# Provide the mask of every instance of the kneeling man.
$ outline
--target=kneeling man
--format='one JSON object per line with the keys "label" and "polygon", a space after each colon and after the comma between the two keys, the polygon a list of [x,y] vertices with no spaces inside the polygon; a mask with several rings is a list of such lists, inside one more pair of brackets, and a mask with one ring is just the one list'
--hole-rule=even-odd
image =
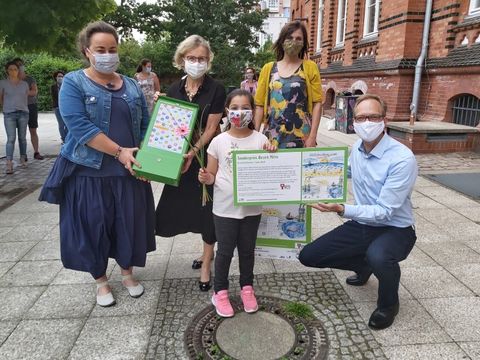
{"label": "kneeling man", "polygon": [[318,204],[312,206],[323,212],[334,212],[351,220],[321,236],[302,250],[299,256],[300,262],[306,266],[320,268],[334,268],[354,271],[356,274],[347,278],[347,284],[355,286],[365,285],[372,273],[379,279],[377,307],[370,317],[369,326],[374,329],[384,329],[391,325],[399,310],[398,292],[400,277],[399,262],[405,259],[413,248],[416,238],[411,200],[411,195],[418,172],[416,160],[410,149],[384,133],[385,125],[386,105],[378,96],[366,94],[358,98],[354,110],[354,128],[360,138],[352,147],[350,158],[355,205],[327,204]]}

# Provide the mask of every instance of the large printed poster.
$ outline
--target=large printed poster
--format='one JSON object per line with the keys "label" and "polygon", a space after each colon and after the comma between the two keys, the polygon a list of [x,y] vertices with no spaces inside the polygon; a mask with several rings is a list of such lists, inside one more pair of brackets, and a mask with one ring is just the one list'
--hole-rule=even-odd
{"label": "large printed poster", "polygon": [[306,204],[321,202],[346,202],[347,166],[348,147],[333,147],[328,148],[288,149],[271,153],[263,151],[242,151],[234,152],[234,199],[235,205],[263,205],[263,210],[256,243],[256,256],[261,257],[295,260],[303,247],[311,241],[311,208]]}
{"label": "large printed poster", "polygon": [[316,148],[280,150],[273,153],[262,151],[234,151],[234,199],[235,205],[268,205],[291,204],[322,202],[346,202],[347,147],[339,147],[337,148]]}
{"label": "large printed poster", "polygon": [[276,205],[264,206],[257,236],[256,248],[255,252],[258,257],[262,257],[284,259],[296,259],[301,249],[307,244],[311,242],[311,208],[303,204],[293,204],[291,205]]}

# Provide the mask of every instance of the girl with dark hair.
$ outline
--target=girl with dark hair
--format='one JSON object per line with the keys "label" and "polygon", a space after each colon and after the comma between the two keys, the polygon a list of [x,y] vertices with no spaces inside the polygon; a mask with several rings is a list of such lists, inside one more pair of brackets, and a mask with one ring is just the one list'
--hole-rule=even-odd
{"label": "girl with dark hair", "polygon": [[156,92],[160,92],[160,82],[158,77],[152,70],[152,62],[148,59],[143,59],[136,69],[136,73],[134,76],[141,88],[146,100],[149,113],[151,115],[153,110],[154,104],[154,97]]}
{"label": "girl with dark hair", "polygon": [[223,317],[233,317],[234,311],[229,300],[228,289],[229,285],[228,276],[234,249],[238,249],[240,269],[240,294],[245,312],[252,313],[257,311],[258,307],[253,288],[254,248],[262,210],[262,206],[234,206],[233,195],[232,150],[262,150],[275,151],[276,147],[271,145],[265,136],[249,127],[253,120],[253,111],[254,107],[252,95],[247,90],[236,89],[229,94],[226,101],[226,111],[230,128],[213,139],[208,148],[208,164],[206,169],[199,169],[198,179],[202,184],[214,185],[213,212],[216,238],[218,246],[215,261],[214,292],[212,298],[217,314]]}
{"label": "girl with dark hair", "polygon": [[276,56],[276,61],[264,65],[260,74],[255,100],[256,107],[255,118],[255,128],[261,131],[279,148],[292,148],[315,147],[318,128],[320,121],[321,111],[322,91],[320,75],[318,67],[313,61],[305,59],[308,49],[307,32],[305,27],[299,20],[287,24],[283,27],[277,40],[273,46]]}

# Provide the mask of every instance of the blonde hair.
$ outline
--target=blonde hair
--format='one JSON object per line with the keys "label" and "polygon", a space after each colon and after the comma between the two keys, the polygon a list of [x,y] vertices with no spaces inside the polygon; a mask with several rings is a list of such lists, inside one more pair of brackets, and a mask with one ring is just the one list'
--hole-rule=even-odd
{"label": "blonde hair", "polygon": [[379,96],[371,94],[364,94],[357,98],[356,101],[354,108],[354,114],[355,116],[358,105],[362,102],[366,100],[373,100],[377,101],[380,105],[382,109],[382,116],[385,117],[386,115],[387,110],[387,106],[385,103]]}
{"label": "blonde hair", "polygon": [[208,69],[210,69],[214,56],[214,54],[211,49],[209,42],[202,37],[198,35],[191,35],[184,40],[178,45],[174,55],[173,62],[173,66],[179,69],[184,69],[184,58],[185,54],[192,50],[196,49],[197,47],[201,46],[205,47],[208,51]]}

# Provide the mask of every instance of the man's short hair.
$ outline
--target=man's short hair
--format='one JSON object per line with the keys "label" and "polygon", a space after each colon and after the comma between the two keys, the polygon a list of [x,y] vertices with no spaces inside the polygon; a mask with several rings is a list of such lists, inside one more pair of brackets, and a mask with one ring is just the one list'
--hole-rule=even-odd
{"label": "man's short hair", "polygon": [[387,106],[383,100],[378,96],[373,94],[364,94],[357,98],[354,109],[354,114],[355,116],[358,105],[362,102],[366,100],[373,100],[377,101],[380,105],[382,109],[382,116],[385,117],[386,115],[387,110]]}

